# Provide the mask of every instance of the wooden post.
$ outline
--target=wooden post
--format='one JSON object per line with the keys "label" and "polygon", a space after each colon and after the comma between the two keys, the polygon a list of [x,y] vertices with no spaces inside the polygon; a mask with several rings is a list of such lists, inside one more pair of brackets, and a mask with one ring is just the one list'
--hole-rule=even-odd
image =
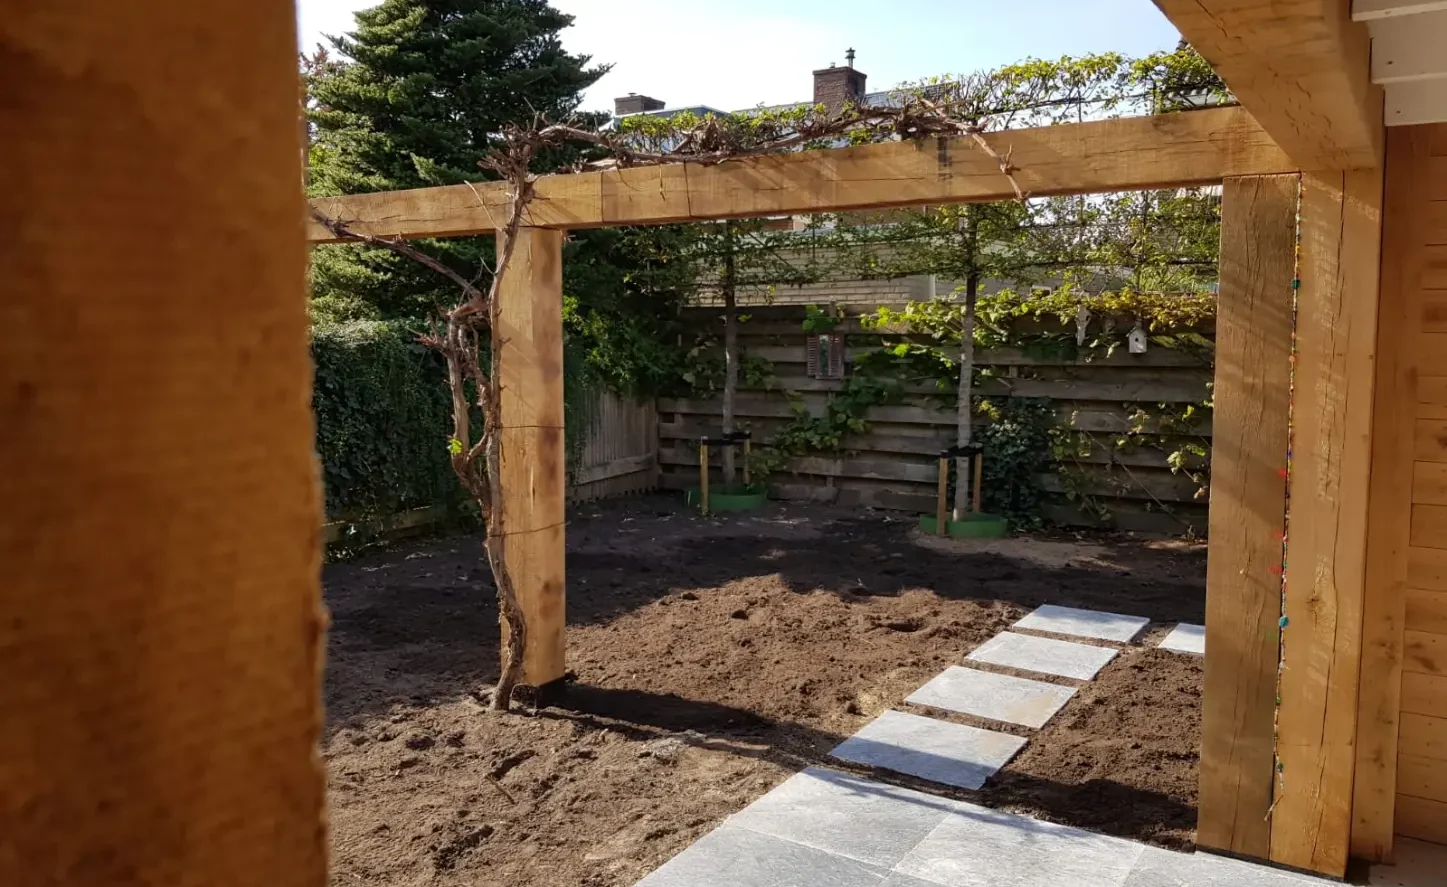
{"label": "wooden post", "polygon": [[973,482],[972,511],[977,514],[981,513],[982,485],[983,453],[978,453],[974,458]]}
{"label": "wooden post", "polygon": [[1298,191],[1298,175],[1227,179],[1223,185],[1222,222],[1214,392],[1213,437],[1206,610],[1206,649],[1198,831],[1197,842],[1203,846],[1264,860],[1270,853],[1270,824],[1266,816],[1272,802],[1283,538],[1286,516],[1286,481]]}
{"label": "wooden post", "polygon": [[702,515],[707,515],[709,511],[709,448],[707,442],[701,442],[699,454],[700,502],[700,510]]}
{"label": "wooden post", "polygon": [[1344,873],[1348,854],[1354,772],[1371,445],[1383,171],[1371,170],[1303,174],[1300,220],[1300,286],[1298,299],[1288,559],[1277,740],[1280,774],[1272,830],[1272,861],[1337,877]]}
{"label": "wooden post", "polygon": [[319,592],[321,506],[311,410],[294,16],[291,0],[229,0],[190,5],[161,0],[73,0],[57,4],[10,4],[0,23],[6,99],[0,102],[0,215],[8,227],[0,290],[0,588],[5,602],[0,637],[1,883],[322,887],[327,883],[323,769],[316,755],[322,723],[320,680],[325,627]]}
{"label": "wooden post", "polygon": [[565,675],[565,531],[566,471],[563,432],[562,313],[562,231],[548,229],[522,228],[501,287],[501,316],[494,340],[501,342],[501,471],[505,497],[503,511],[504,549],[528,631],[523,682],[545,688]]}
{"label": "wooden post", "polygon": [[939,465],[937,491],[937,535],[942,537],[948,535],[948,507],[947,499],[950,458],[942,456],[939,460]]}
{"label": "wooden post", "polygon": [[1432,127],[1395,127],[1388,129],[1376,377],[1372,429],[1372,450],[1361,675],[1358,717],[1351,856],[1378,862],[1392,861],[1397,796],[1404,645],[1408,606],[1408,546],[1413,492],[1420,349],[1411,346],[1423,324],[1427,244],[1434,240],[1430,219],[1434,161],[1431,155]]}
{"label": "wooden post", "polygon": [[743,441],[743,483],[747,489],[751,484],[750,464],[751,452],[751,439],[746,437]]}

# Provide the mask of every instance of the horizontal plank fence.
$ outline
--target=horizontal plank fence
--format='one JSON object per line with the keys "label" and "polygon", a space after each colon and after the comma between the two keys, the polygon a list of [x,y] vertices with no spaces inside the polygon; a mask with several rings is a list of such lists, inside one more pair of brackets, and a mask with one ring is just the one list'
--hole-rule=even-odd
{"label": "horizontal plank fence", "polygon": [[[1020,396],[1053,400],[1058,426],[1090,433],[1096,442],[1087,455],[1072,457],[1065,476],[1053,465],[1043,465],[1035,480],[1046,495],[1045,518],[1057,523],[1162,533],[1205,532],[1205,500],[1196,479],[1169,469],[1167,451],[1188,439],[1208,447],[1211,434],[1210,409],[1199,408],[1189,428],[1161,414],[1209,400],[1212,372],[1209,354],[1152,346],[1145,354],[1130,354],[1123,346],[1110,354],[1087,359],[1033,353],[1017,348],[979,349],[976,362],[997,374],[975,388],[982,397]],[[772,494],[781,498],[933,512],[938,450],[955,443],[953,394],[941,395],[930,382],[906,387],[905,404],[870,407],[867,432],[846,437],[841,452],[808,454],[770,478]],[[831,397],[844,388],[845,380],[812,378],[807,374],[803,306],[788,305],[748,309],[748,320],[740,325],[740,344],[747,357],[768,360],[777,379],[772,390],[742,385],[735,404],[739,427],[752,430],[760,445],[795,418],[794,404],[801,404],[814,416],[824,415]],[[698,438],[720,432],[720,398],[659,398],[660,486],[674,490],[698,483]],[[848,335],[846,363],[885,338],[898,339],[903,331],[868,331],[851,318],[833,330]],[[1132,430],[1161,435],[1166,450],[1146,446],[1117,451],[1109,444]],[[722,332],[717,308],[690,309],[686,318],[700,333]],[[1060,331],[1052,321],[1019,320],[1017,330],[1029,332]],[[846,306],[846,315],[873,310],[872,306]],[[1080,496],[1089,497],[1091,508],[1080,507]],[[1204,460],[1191,460],[1187,467],[1202,468]],[[988,424],[987,418],[975,416],[976,427]],[[1196,330],[1209,339],[1213,330]],[[1175,407],[1161,412],[1159,403]]]}

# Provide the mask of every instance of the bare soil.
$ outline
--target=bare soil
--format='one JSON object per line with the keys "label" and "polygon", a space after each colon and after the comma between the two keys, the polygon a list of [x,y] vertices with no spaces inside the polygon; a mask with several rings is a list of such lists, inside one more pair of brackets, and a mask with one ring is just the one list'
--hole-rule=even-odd
{"label": "bare soil", "polygon": [[484,710],[485,689],[496,679],[498,619],[477,539],[463,536],[412,543],[328,567],[324,586],[333,617],[326,681],[329,720],[323,746],[329,772],[335,885],[480,885],[626,887],[795,771],[826,760],[830,748],[1040,603],[1071,605],[1149,616],[1156,623],[1038,732],[1018,758],[977,793],[932,791],[1172,848],[1188,846],[1194,837],[1201,673],[1200,661],[1148,648],[1172,622],[1203,620],[1205,552],[1200,544],[1067,534],[973,543],[918,537],[912,516],[783,505],[755,515],[703,520],[666,498],[648,498],[580,508],[569,526],[569,658],[577,677],[558,706],[498,717]]}

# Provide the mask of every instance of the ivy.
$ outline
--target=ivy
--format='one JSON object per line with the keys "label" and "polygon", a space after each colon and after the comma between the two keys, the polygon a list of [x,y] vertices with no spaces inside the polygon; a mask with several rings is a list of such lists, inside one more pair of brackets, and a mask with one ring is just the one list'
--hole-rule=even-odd
{"label": "ivy", "polygon": [[1050,461],[1056,416],[1053,402],[1048,398],[1027,398],[1008,397],[980,399],[974,412],[987,416],[991,422],[973,433],[975,440],[983,446],[983,506],[986,512],[1004,517],[1014,530],[1036,527],[1042,522],[1041,507],[1043,494],[1036,480],[1041,468]]}

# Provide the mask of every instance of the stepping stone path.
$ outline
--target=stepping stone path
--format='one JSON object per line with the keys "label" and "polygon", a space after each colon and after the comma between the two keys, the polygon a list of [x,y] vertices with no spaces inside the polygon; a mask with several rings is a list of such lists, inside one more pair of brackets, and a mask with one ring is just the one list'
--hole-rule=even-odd
{"label": "stepping stone path", "polygon": [[841,760],[886,769],[943,784],[972,790],[980,788],[987,779],[1012,759],[1027,742],[1025,738],[901,712],[887,711],[832,751],[831,756]]}
{"label": "stepping stone path", "polygon": [[1205,626],[1183,623],[1177,625],[1159,644],[1160,648],[1178,652],[1205,656]]}
{"label": "stepping stone path", "polygon": [[1043,726],[1075,694],[1075,688],[955,666],[951,666],[907,698],[908,703],[1035,728]]}
{"label": "stepping stone path", "polygon": [[812,767],[792,777],[641,880],[636,887],[1325,887],[1334,883],[1208,854],[1183,854],[896,787],[847,774]]}
{"label": "stepping stone path", "polygon": [[1130,643],[1149,622],[1148,618],[1049,605],[1044,605],[1017,622],[1013,627],[1053,633],[1072,635],[1122,643]]}
{"label": "stepping stone path", "polygon": [[1117,655],[1118,651],[1111,648],[1081,644],[1008,632],[1003,632],[978,647],[968,655],[967,659],[1021,670],[1081,680],[1090,680]]}

